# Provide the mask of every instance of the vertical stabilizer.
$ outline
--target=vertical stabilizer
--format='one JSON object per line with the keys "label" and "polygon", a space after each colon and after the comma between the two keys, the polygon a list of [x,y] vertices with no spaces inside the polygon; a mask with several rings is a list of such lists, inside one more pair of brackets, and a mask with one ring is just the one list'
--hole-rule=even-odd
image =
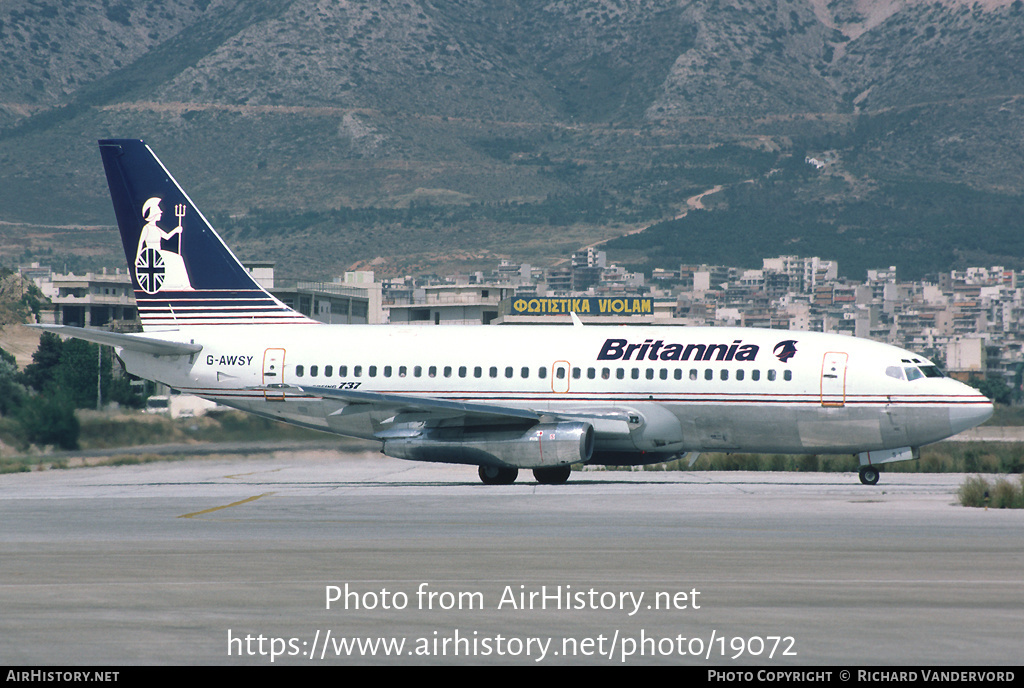
{"label": "vertical stabilizer", "polygon": [[148,146],[140,139],[99,140],[101,155],[144,330],[173,329],[197,325],[232,324],[262,324],[315,322],[288,308],[256,283]]}

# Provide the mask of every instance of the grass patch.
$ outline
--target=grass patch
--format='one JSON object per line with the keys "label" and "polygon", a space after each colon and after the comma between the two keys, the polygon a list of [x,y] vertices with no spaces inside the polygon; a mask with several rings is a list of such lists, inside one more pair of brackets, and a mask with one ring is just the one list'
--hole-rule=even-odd
{"label": "grass patch", "polygon": [[1019,426],[1024,425],[1024,406],[1013,406],[1002,404],[995,404],[993,417],[984,425],[996,427]]}
{"label": "grass patch", "polygon": [[848,472],[857,470],[858,463],[854,457],[843,455],[794,455],[770,454],[729,453],[707,453],[701,455],[691,469],[688,459],[683,458],[663,463],[646,465],[642,470],[663,471],[687,470],[702,471],[758,471],[781,472]]}
{"label": "grass patch", "polygon": [[30,460],[23,457],[0,457],[0,474],[7,473],[26,472],[30,470]]}
{"label": "grass patch", "polygon": [[980,476],[969,477],[961,486],[958,491],[958,497],[961,505],[969,507],[983,507],[1020,509],[1024,507],[1024,474],[1016,482],[1001,477],[992,484],[986,479]]}
{"label": "grass patch", "polygon": [[[124,454],[101,458],[84,459],[50,454],[50,447],[37,447],[27,442],[17,422],[9,418],[0,418],[0,473],[23,472],[42,468],[57,469],[89,465],[134,465],[156,461],[176,460],[178,456],[165,454],[133,452],[131,448],[162,444],[189,444],[233,442],[294,441],[321,441],[332,436],[317,431],[286,424],[237,411],[215,411],[199,417],[173,419],[166,415],[137,412],[114,413],[80,410],[76,412],[81,427],[79,443],[81,451],[125,448]],[[341,444],[345,440],[333,435]]]}
{"label": "grass patch", "polygon": [[198,417],[173,419],[163,414],[120,414],[115,416],[91,412],[79,412],[81,423],[80,445],[82,449],[102,449],[172,443],[290,440],[321,440],[325,438],[324,433],[275,421],[238,411],[214,411]]}
{"label": "grass patch", "polygon": [[[922,448],[920,460],[884,464],[882,470],[887,472],[918,473],[996,473],[1009,474],[1024,473],[1024,444],[995,442],[941,442]],[[859,465],[857,458],[851,455],[798,455],[708,452],[702,454],[691,468],[686,457],[671,461],[643,466],[641,470],[664,471],[709,471],[832,472],[857,472]]]}

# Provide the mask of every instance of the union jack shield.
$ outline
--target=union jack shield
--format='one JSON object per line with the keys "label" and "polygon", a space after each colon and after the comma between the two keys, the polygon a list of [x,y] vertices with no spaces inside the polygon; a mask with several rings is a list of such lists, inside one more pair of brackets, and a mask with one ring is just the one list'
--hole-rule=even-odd
{"label": "union jack shield", "polygon": [[151,248],[146,248],[139,254],[135,263],[136,278],[141,289],[148,294],[156,294],[162,286],[165,279],[165,268],[163,258],[159,251]]}

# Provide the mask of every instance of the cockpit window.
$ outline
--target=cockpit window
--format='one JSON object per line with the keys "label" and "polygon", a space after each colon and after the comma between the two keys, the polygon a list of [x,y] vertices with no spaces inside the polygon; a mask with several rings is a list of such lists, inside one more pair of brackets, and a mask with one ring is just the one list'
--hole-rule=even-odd
{"label": "cockpit window", "polygon": [[893,378],[901,380],[905,379],[903,373],[903,369],[898,366],[890,366],[886,368],[886,375]]}
{"label": "cockpit window", "polygon": [[901,360],[902,365],[889,365],[885,370],[886,375],[895,379],[913,381],[924,378],[942,378],[946,376],[939,367],[928,361],[917,358]]}

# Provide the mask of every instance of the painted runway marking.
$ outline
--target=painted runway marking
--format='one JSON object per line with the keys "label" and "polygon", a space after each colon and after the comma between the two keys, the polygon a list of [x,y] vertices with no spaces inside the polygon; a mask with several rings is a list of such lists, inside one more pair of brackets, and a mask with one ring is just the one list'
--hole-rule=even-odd
{"label": "painted runway marking", "polygon": [[178,518],[190,518],[237,506],[243,504],[254,501],[262,497],[274,494],[274,492],[268,492],[228,504],[207,509],[178,516]]}

